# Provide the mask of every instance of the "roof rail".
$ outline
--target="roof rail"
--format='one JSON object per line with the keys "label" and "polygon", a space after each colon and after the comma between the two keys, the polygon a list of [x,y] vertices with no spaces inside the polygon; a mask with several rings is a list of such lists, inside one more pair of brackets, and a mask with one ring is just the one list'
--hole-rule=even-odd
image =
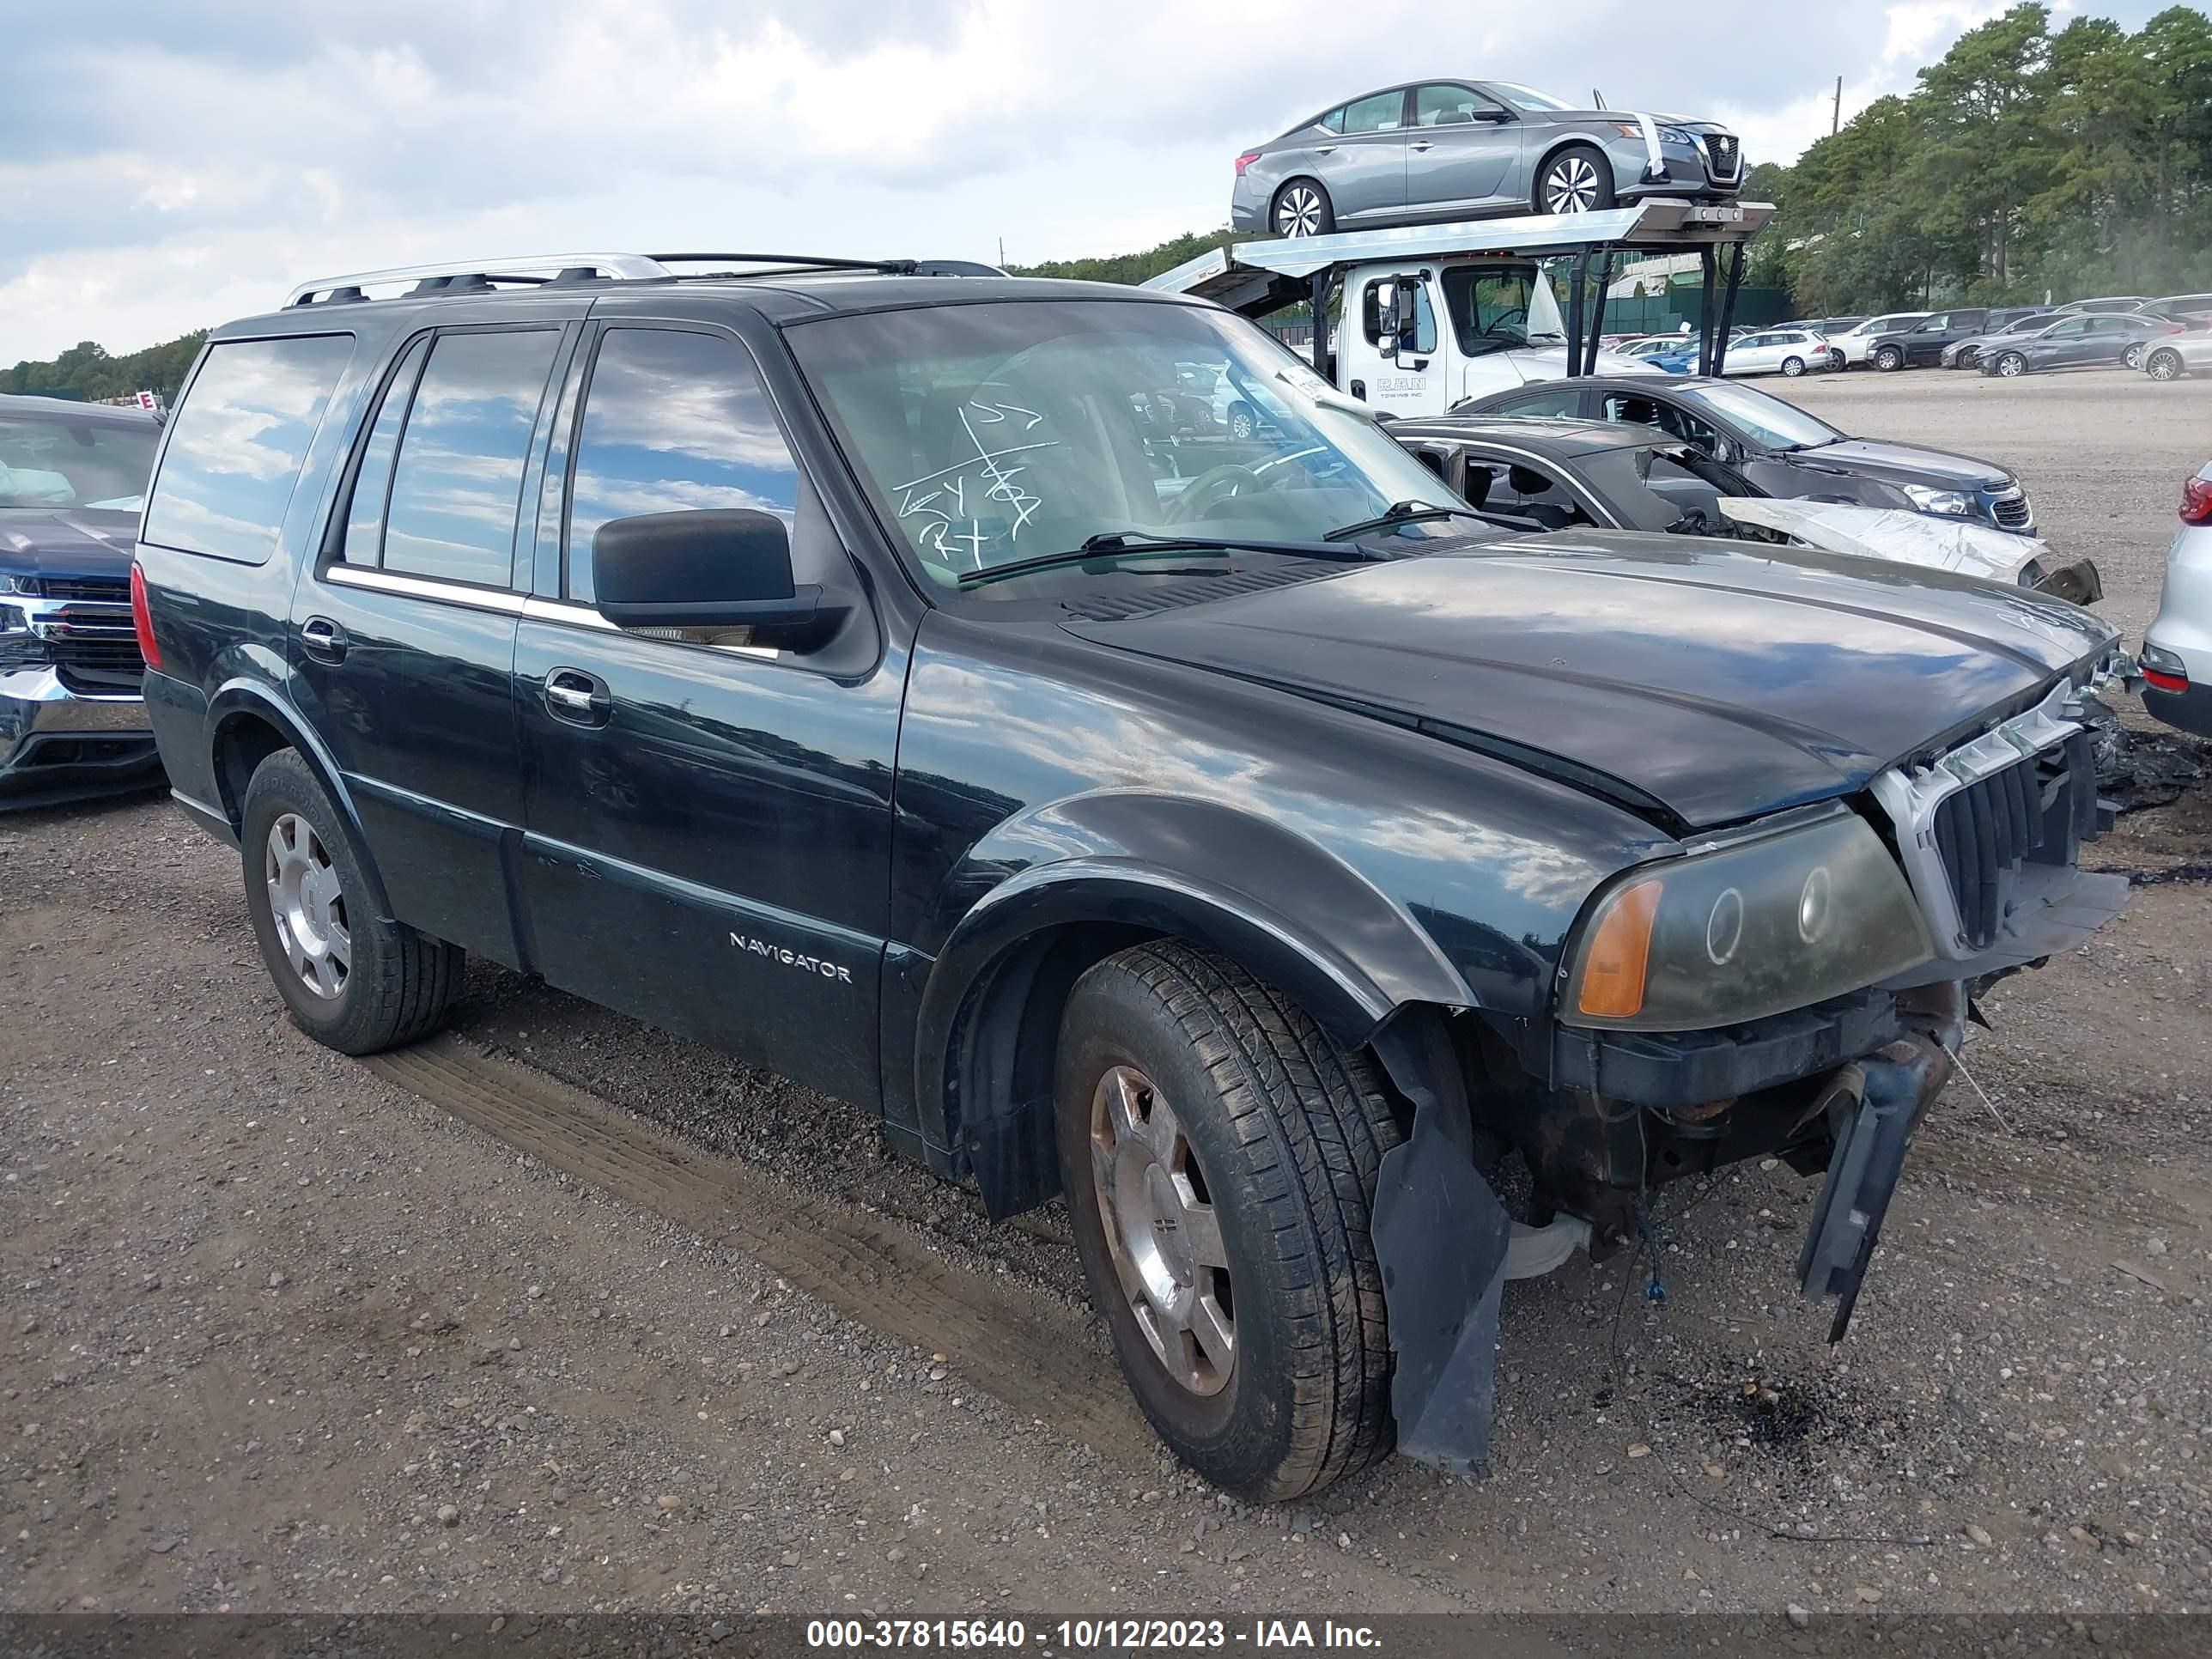
{"label": "roof rail", "polygon": [[691,272],[695,275],[769,275],[779,270],[860,270],[896,275],[1004,276],[996,267],[961,260],[878,260],[799,254],[744,252],[680,252],[643,254],[601,252],[544,254],[439,263],[327,276],[297,285],[287,297],[286,306],[360,302],[371,297],[365,289],[405,285],[411,295],[483,290],[502,283],[538,286],[605,281],[666,281],[688,274],[674,267],[705,265],[770,267],[757,272]]}

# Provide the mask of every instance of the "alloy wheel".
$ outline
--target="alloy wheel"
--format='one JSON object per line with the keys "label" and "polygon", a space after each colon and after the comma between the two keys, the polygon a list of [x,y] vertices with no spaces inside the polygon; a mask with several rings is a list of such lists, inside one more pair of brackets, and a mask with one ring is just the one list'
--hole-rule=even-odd
{"label": "alloy wheel", "polygon": [[2143,347],[2139,343],[2127,348],[2124,355],[2124,362],[2126,367],[2131,369],[2141,369],[2143,362]]}
{"label": "alloy wheel", "polygon": [[1233,1376],[1237,1357],[1233,1295],[1220,1224],[1194,1150],[1171,1104],[1145,1073],[1127,1064],[1109,1067],[1095,1089],[1090,1125],[1091,1164],[1100,1218],[1117,1279],[1146,1341],[1167,1373],[1186,1391],[1201,1396],[1218,1395]]}
{"label": "alloy wheel", "polygon": [[1599,179],[1595,167],[1584,156],[1571,154],[1553,165],[1546,179],[1545,198],[1547,208],[1554,214],[1584,213],[1594,209],[1599,196]]}
{"label": "alloy wheel", "polygon": [[1248,440],[1255,434],[1255,418],[1249,410],[1240,406],[1231,412],[1230,427],[1232,435],[1239,440]]}
{"label": "alloy wheel", "polygon": [[1876,368],[1885,371],[1895,371],[1902,367],[1902,354],[1894,348],[1885,348],[1876,354]]}
{"label": "alloy wheel", "polygon": [[2015,354],[2008,354],[2000,358],[1996,366],[1998,375],[2008,378],[2015,377],[2022,374],[2026,367],[2024,360]]}
{"label": "alloy wheel", "polygon": [[2148,377],[2155,381],[2166,382],[2172,380],[2179,374],[2179,357],[2170,352],[2161,352],[2151,358],[2148,366]]}
{"label": "alloy wheel", "polygon": [[1802,359],[1793,356],[1784,360],[1781,366],[1781,371],[1785,377],[1795,378],[1800,376],[1804,373],[1805,366]]}
{"label": "alloy wheel", "polygon": [[264,851],[264,881],[277,938],[295,975],[318,996],[334,1000],[342,994],[350,973],[352,943],[343,890],[328,852],[311,824],[296,813],[283,813],[272,823]]}
{"label": "alloy wheel", "polygon": [[1311,186],[1298,185],[1287,189],[1278,201],[1275,214],[1275,227],[1279,234],[1286,238],[1304,238],[1318,234],[1322,218],[1322,204],[1317,191]]}

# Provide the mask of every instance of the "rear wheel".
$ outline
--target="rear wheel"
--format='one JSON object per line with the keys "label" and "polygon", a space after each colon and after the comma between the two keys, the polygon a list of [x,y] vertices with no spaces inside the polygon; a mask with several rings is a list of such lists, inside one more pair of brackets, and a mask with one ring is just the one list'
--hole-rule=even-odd
{"label": "rear wheel", "polygon": [[1795,378],[1803,374],[1806,368],[1804,361],[1800,357],[1793,356],[1784,359],[1780,366],[1781,372],[1785,377]]}
{"label": "rear wheel", "polygon": [[2141,343],[2128,345],[2124,353],[2124,364],[2130,369],[2138,370],[2143,368],[2145,348]]}
{"label": "rear wheel", "polygon": [[1330,234],[1335,229],[1333,206],[1325,187],[1314,179],[1300,178],[1287,182],[1278,191],[1271,211],[1271,222],[1277,236],[1295,239]]}
{"label": "rear wheel", "polygon": [[2014,378],[2025,373],[2027,366],[2025,358],[2020,353],[2008,351],[1999,356],[1995,363],[1996,374],[2005,378]]}
{"label": "rear wheel", "polygon": [[1253,436],[1256,428],[1255,416],[1249,405],[1241,401],[1231,406],[1228,417],[1229,428],[1232,435],[1238,440],[1249,440]]}
{"label": "rear wheel", "polygon": [[2152,352],[2143,367],[2150,380],[2160,382],[2172,381],[2179,376],[2182,368],[2179,354],[2169,347]]}
{"label": "rear wheel", "polygon": [[1566,147],[1548,160],[1539,173],[1533,192],[1533,207],[1540,214],[1567,215],[1603,210],[1615,205],[1614,186],[1610,165],[1603,153],[1593,146],[1577,144]]}
{"label": "rear wheel", "polygon": [[1900,369],[1904,364],[1904,355],[1900,349],[1893,345],[1886,345],[1878,349],[1874,360],[1875,368],[1885,372],[1892,372]]}
{"label": "rear wheel", "polygon": [[240,839],[247,910],[264,963],[295,1021],[313,1038],[345,1054],[365,1054],[413,1041],[440,1024],[459,986],[465,958],[459,949],[377,915],[361,857],[339,812],[315,775],[296,751],[286,748],[271,754],[253,771],[242,803]]}
{"label": "rear wheel", "polygon": [[1060,1150],[1071,1212],[1092,1302],[1106,1320],[1119,1362],[1146,1416],[1178,1457],[1216,1485],[1251,1502],[1291,1498],[1359,1471],[1389,1450],[1390,1357],[1382,1286],[1369,1225],[1380,1159],[1401,1136],[1369,1062],[1341,1050],[1287,998],[1224,959],[1165,940],[1126,950],[1088,971],[1070,994],[1060,1030],[1056,1097]]}

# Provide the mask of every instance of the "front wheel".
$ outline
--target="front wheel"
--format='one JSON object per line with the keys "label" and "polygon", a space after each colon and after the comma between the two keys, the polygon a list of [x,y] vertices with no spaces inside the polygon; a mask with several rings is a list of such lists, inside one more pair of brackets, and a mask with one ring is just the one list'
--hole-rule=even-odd
{"label": "front wheel", "polygon": [[1802,358],[1793,356],[1784,359],[1780,366],[1781,373],[1787,378],[1795,378],[1803,375],[1807,365]]}
{"label": "front wheel", "polygon": [[1893,346],[1885,346],[1877,350],[1875,359],[1875,364],[1877,369],[1886,372],[1893,372],[1901,368],[1905,362],[1901,349]]}
{"label": "front wheel", "polygon": [[2151,354],[2144,367],[2149,379],[2160,382],[2170,382],[2180,375],[2182,366],[2179,353],[2170,349],[2162,349]]}
{"label": "front wheel", "polygon": [[249,919],[265,965],[294,1019],[309,1036],[343,1053],[362,1055],[411,1042],[440,1024],[459,987],[465,958],[459,949],[378,915],[361,856],[339,811],[315,775],[295,750],[271,753],[254,771],[244,793],[240,840]]}
{"label": "front wheel", "polygon": [[1335,228],[1332,203],[1325,188],[1314,179],[1298,179],[1288,182],[1278,191],[1271,213],[1271,222],[1278,237],[1297,239],[1330,234]]}
{"label": "front wheel", "polygon": [[1338,1048],[1304,1012],[1232,963],[1174,941],[1127,949],[1079,979],[1063,1011],[1055,1089],[1059,1146],[1070,1212],[1091,1299],[1106,1321],[1119,1363],[1145,1414],[1176,1456],[1218,1486],[1253,1503],[1293,1498],[1361,1470],[1389,1450],[1390,1356],[1382,1282],[1370,1235],[1370,1210],[1381,1158],[1401,1139],[1396,1121],[1369,1062]]}
{"label": "front wheel", "polygon": [[1538,176],[1533,193],[1533,207],[1539,214],[1569,215],[1609,210],[1615,204],[1614,185],[1610,164],[1602,152],[1593,146],[1577,144],[1566,147],[1545,163]]}
{"label": "front wheel", "polygon": [[1995,365],[1996,372],[1999,376],[2005,378],[2014,378],[2025,373],[2027,366],[2025,358],[2017,353],[2007,352],[1999,356]]}
{"label": "front wheel", "polygon": [[1252,439],[1256,428],[1256,420],[1253,411],[1248,404],[1239,402],[1230,409],[1228,420],[1229,428],[1232,436],[1241,441]]}

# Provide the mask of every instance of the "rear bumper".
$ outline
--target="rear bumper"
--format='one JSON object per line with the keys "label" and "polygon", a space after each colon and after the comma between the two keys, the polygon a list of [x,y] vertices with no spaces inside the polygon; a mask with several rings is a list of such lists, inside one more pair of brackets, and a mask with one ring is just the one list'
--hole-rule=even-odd
{"label": "rear bumper", "polygon": [[161,768],[142,699],[135,696],[85,695],[72,690],[51,665],[0,674],[0,810],[49,805],[153,787],[162,781]]}
{"label": "rear bumper", "polygon": [[2200,684],[2192,681],[2187,690],[2177,693],[2146,686],[2142,693],[2145,708],[2153,717],[2172,727],[2200,737],[2212,738],[2212,683]]}

